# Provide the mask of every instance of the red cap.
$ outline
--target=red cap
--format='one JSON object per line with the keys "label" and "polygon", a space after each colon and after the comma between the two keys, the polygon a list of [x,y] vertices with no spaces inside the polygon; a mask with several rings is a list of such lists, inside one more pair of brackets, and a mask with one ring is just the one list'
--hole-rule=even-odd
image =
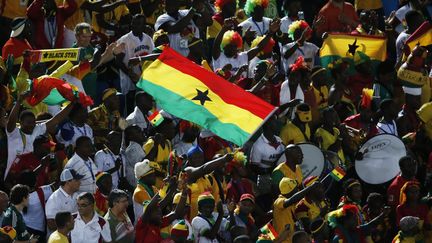
{"label": "red cap", "polygon": [[242,194],[240,198],[240,201],[249,200],[253,202],[254,204],[255,202],[255,198],[252,194],[244,193],[246,194]]}

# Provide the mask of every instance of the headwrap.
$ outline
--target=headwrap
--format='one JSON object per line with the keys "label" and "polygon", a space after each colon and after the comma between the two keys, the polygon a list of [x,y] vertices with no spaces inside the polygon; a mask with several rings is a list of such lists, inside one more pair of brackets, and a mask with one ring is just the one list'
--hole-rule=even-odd
{"label": "headwrap", "polygon": [[106,172],[104,172],[100,171],[102,172],[98,172],[95,177],[96,183],[98,187],[102,181],[106,178],[108,178],[112,176],[108,173]]}
{"label": "headwrap", "polygon": [[373,95],[373,89],[363,88],[362,93],[362,97],[360,106],[364,109],[370,109],[371,107]]}
{"label": "headwrap", "polygon": [[221,12],[223,7],[228,3],[236,1],[234,0],[216,0],[214,3],[215,8],[217,12]]}
{"label": "headwrap", "polygon": [[213,196],[210,192],[205,192],[198,196],[198,200],[197,200],[199,208],[200,207],[207,204],[213,204],[214,206],[215,200]]}
{"label": "headwrap", "polygon": [[304,187],[307,187],[311,185],[316,181],[318,181],[319,178],[316,176],[310,176],[308,177],[303,181]]}
{"label": "headwrap", "polygon": [[[272,37],[270,39],[259,54],[259,55],[266,54],[272,52],[274,45],[275,47],[275,42]],[[266,37],[262,36],[258,36],[252,41],[251,45],[251,49],[257,47],[260,42]]]}
{"label": "headwrap", "polygon": [[247,0],[244,7],[245,13],[249,16],[254,12],[254,8],[257,6],[260,6],[264,8],[264,9],[268,7],[269,3],[269,0]]}
{"label": "headwrap", "polygon": [[364,53],[360,51],[357,51],[354,56],[354,63],[356,66],[370,61],[370,57],[368,56]]}
{"label": "headwrap", "polygon": [[[293,41],[294,39],[294,34],[297,29],[301,29],[302,31],[307,28],[309,28],[309,26],[307,22],[303,20],[299,20],[292,22],[289,26],[288,31],[288,35]],[[312,34],[312,30],[310,28],[309,31],[306,33],[310,36]]]}
{"label": "headwrap", "polygon": [[103,92],[102,101],[104,101],[112,95],[118,95],[121,93],[117,92],[118,91],[114,88],[109,88],[107,89]]}
{"label": "headwrap", "polygon": [[290,72],[294,72],[304,70],[309,70],[309,66],[308,68],[306,61],[305,63],[304,58],[303,56],[299,56],[296,60],[295,63],[291,64],[289,68],[290,70]]}
{"label": "headwrap", "polygon": [[228,30],[230,31],[225,32],[222,39],[220,46],[221,51],[229,44],[235,44],[237,47],[237,49],[241,49],[242,47],[243,41],[241,35],[237,32],[232,30]]}
{"label": "headwrap", "polygon": [[171,228],[171,236],[182,237],[187,238],[189,234],[189,230],[187,225],[186,224],[184,219],[182,219]]}
{"label": "headwrap", "polygon": [[413,229],[417,226],[418,226],[420,219],[417,217],[410,216],[406,216],[401,219],[399,224],[401,231],[405,231],[403,232],[409,231]]}
{"label": "headwrap", "polygon": [[420,184],[416,181],[409,181],[405,183],[401,189],[400,193],[399,204],[401,205],[405,203],[406,201],[406,191],[409,187],[413,186],[418,188],[419,190],[420,188]]}
{"label": "headwrap", "polygon": [[192,147],[187,151],[187,157],[189,158],[193,155],[197,153],[199,153],[203,154],[203,150],[201,149],[199,145],[196,145]]}
{"label": "headwrap", "polygon": [[5,226],[1,228],[0,229],[0,233],[4,234],[8,236],[9,236],[10,239],[13,240],[15,239],[16,235],[17,234],[15,229],[13,227],[9,226]]}
{"label": "headwrap", "polygon": [[298,185],[297,181],[293,179],[286,177],[284,177],[279,183],[279,189],[282,195],[285,195],[291,193]]}

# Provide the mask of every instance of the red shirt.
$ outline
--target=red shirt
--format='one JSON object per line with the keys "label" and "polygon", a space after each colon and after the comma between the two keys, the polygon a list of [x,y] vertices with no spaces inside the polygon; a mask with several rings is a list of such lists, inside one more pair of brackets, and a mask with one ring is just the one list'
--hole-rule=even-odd
{"label": "red shirt", "polygon": [[95,194],[94,194],[96,210],[99,215],[103,216],[107,213],[108,209],[108,198],[100,192],[99,188],[97,188]]}
{"label": "red shirt", "polygon": [[231,180],[227,185],[227,194],[226,198],[230,200],[233,200],[234,203],[238,203],[242,194],[248,193],[253,195],[252,185],[250,181],[246,179],[242,178],[240,181],[236,183]]}
{"label": "red shirt", "polygon": [[320,35],[325,32],[351,32],[351,30],[355,28],[347,25],[340,22],[339,17],[342,13],[346,15],[349,19],[359,22],[358,17],[352,4],[345,2],[342,9],[341,9],[336,6],[329,0],[327,4],[322,7],[318,15],[324,17],[324,22],[317,27],[317,31],[318,35]]}
{"label": "red shirt", "polygon": [[[40,165],[41,163],[40,159],[38,158],[31,152],[31,153],[24,154],[17,156],[17,157],[14,161],[11,167],[8,178],[11,179],[18,179],[19,174],[23,172],[24,171],[32,171]],[[49,180],[49,166],[45,166],[39,173],[36,178],[36,187],[39,187],[47,184]]]}
{"label": "red shirt", "polygon": [[429,224],[427,215],[429,210],[427,205],[423,204],[418,205],[418,206],[416,209],[408,208],[406,204],[403,204],[398,206],[396,211],[397,215],[397,222],[398,226],[401,219],[402,218],[406,216],[412,216],[417,217],[425,223],[423,224]]}
{"label": "red shirt", "polygon": [[136,234],[135,243],[145,243],[152,242],[150,243],[163,242],[172,242],[172,240],[168,239],[162,239],[160,229],[166,227],[170,224],[167,217],[163,217],[162,220],[162,224],[159,226],[153,225],[148,223],[144,223],[142,222],[142,218],[140,217],[137,222],[136,227]]}
{"label": "red shirt", "polygon": [[23,56],[23,52],[26,50],[32,50],[32,48],[30,44],[29,44],[27,40],[23,40],[16,38],[11,37],[5,44],[2,49],[2,57],[5,62],[10,54],[12,56],[16,59]]}
{"label": "red shirt", "polygon": [[203,150],[205,159],[208,161],[212,160],[213,158],[216,154],[217,153],[222,150],[225,152],[232,152],[232,145],[223,139],[217,136],[212,136],[204,138],[199,137],[199,144],[200,146]]}
{"label": "red shirt", "polygon": [[398,175],[393,181],[389,187],[388,186],[387,195],[387,205],[392,207],[396,207],[399,203],[400,193],[401,189],[404,185],[406,182],[414,180],[415,181],[417,181],[417,179],[406,179],[404,178],[400,175]]}

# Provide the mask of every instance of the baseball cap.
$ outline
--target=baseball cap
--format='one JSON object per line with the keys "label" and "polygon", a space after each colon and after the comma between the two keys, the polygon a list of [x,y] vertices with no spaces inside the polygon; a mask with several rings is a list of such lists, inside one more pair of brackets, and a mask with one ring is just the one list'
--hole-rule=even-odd
{"label": "baseball cap", "polygon": [[240,201],[250,200],[252,203],[255,203],[255,198],[252,194],[244,193],[246,194],[242,194],[240,198]]}
{"label": "baseball cap", "polygon": [[60,177],[60,181],[63,182],[69,181],[73,179],[78,180],[82,179],[84,176],[79,174],[73,169],[64,169],[61,174]]}

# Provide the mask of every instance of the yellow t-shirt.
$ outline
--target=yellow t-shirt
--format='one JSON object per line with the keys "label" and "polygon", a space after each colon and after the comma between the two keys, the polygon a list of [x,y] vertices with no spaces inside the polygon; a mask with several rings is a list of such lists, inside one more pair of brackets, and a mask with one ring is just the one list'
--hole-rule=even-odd
{"label": "yellow t-shirt", "polygon": [[[316,138],[319,139],[320,143],[320,148],[323,150],[328,150],[328,149],[331,145],[335,143],[338,138],[340,134],[340,132],[338,128],[333,128],[333,134],[332,134],[326,130],[320,127],[316,130],[315,135]],[[337,153],[341,161],[345,162],[345,158],[344,153],[342,149],[339,149],[338,153]]]}
{"label": "yellow t-shirt", "polygon": [[[148,193],[144,187],[139,184],[138,184],[134,191],[133,196],[133,200],[137,203],[141,205],[145,202],[143,201],[151,200],[152,198],[152,196]],[[157,193],[158,191],[156,187],[152,186],[153,194]]]}
{"label": "yellow t-shirt", "polygon": [[214,20],[213,20],[211,25],[207,27],[206,36],[207,39],[212,39],[216,38],[216,37],[222,28],[222,26],[218,21]]}
{"label": "yellow t-shirt", "polygon": [[287,239],[291,239],[292,234],[295,232],[295,204],[290,206],[286,208],[283,206],[284,202],[287,198],[281,195],[279,195],[279,196],[275,201],[273,205],[273,224],[275,229],[279,234],[284,230],[286,225],[289,224],[290,228],[289,227],[290,232],[287,238]]}
{"label": "yellow t-shirt", "polygon": [[374,10],[379,9],[383,7],[382,2],[381,0],[355,0],[355,9],[356,11],[361,10]]}
{"label": "yellow t-shirt", "polygon": [[188,186],[190,190],[190,203],[191,201],[190,208],[190,217],[191,219],[198,215],[198,196],[205,192],[211,192],[212,194],[212,186],[208,179],[204,177],[198,179],[195,183],[192,183]]}
{"label": "yellow t-shirt", "polygon": [[305,125],[305,132],[306,138],[304,135],[302,131],[295,125],[290,121],[282,128],[282,129],[280,133],[280,137],[285,145],[291,144],[295,144],[309,141],[310,139],[311,132],[308,124]]}
{"label": "yellow t-shirt", "polygon": [[[208,173],[207,177],[209,181],[212,188],[212,194],[215,200],[215,202],[219,202],[217,201],[221,200],[220,195],[220,189],[215,177],[213,174],[213,173],[209,174]],[[221,184],[222,190],[224,191],[224,195],[226,195],[227,191],[227,185],[225,181],[225,179]]]}
{"label": "yellow t-shirt", "polygon": [[319,90],[313,86],[314,94],[317,106],[320,110],[327,107],[328,105],[328,97],[329,93],[328,88],[329,87],[325,86],[320,87],[320,90]]}
{"label": "yellow t-shirt", "polygon": [[48,243],[69,243],[69,241],[67,237],[60,233],[57,230],[51,234],[48,240]]}
{"label": "yellow t-shirt", "polygon": [[[117,7],[112,11],[110,11],[106,13],[104,13],[104,17],[105,21],[112,24],[116,24],[120,21],[121,17],[125,16],[129,14],[129,10],[126,5],[122,4]],[[105,32],[105,29],[102,28],[98,25],[96,16],[97,14],[98,13],[94,12],[92,14],[92,26],[95,32]],[[109,1],[109,3],[113,3],[113,1]]]}
{"label": "yellow t-shirt", "polygon": [[[77,4],[77,8],[73,15],[66,19],[64,25],[65,23],[66,28],[73,31],[76,25],[79,23],[85,22],[84,16],[84,12],[81,8],[81,5],[87,1],[88,0],[75,0],[76,4]],[[58,6],[63,5],[67,6],[67,1],[65,0],[56,0],[56,2]]]}
{"label": "yellow t-shirt", "polygon": [[298,185],[302,185],[303,177],[301,169],[299,165],[296,165],[296,167],[295,172],[291,170],[286,163],[281,163],[273,170],[272,175],[272,182],[278,185],[279,185],[280,180],[281,181],[283,177],[287,177],[291,179],[293,179],[297,181]]}
{"label": "yellow t-shirt", "polygon": [[[163,149],[161,145],[158,145],[158,149],[156,159],[155,157],[154,162],[158,163],[161,168],[161,172],[165,172],[166,174],[166,168],[170,153],[172,148],[170,140],[166,140],[165,147]],[[154,146],[154,141],[153,139],[149,139],[143,146],[143,151],[144,149],[145,154],[148,154]]]}
{"label": "yellow t-shirt", "polygon": [[0,1],[0,10],[4,10],[0,12],[0,16],[5,17],[11,19],[13,19],[17,17],[26,17],[26,13],[28,2],[28,0],[10,0],[6,1]]}

